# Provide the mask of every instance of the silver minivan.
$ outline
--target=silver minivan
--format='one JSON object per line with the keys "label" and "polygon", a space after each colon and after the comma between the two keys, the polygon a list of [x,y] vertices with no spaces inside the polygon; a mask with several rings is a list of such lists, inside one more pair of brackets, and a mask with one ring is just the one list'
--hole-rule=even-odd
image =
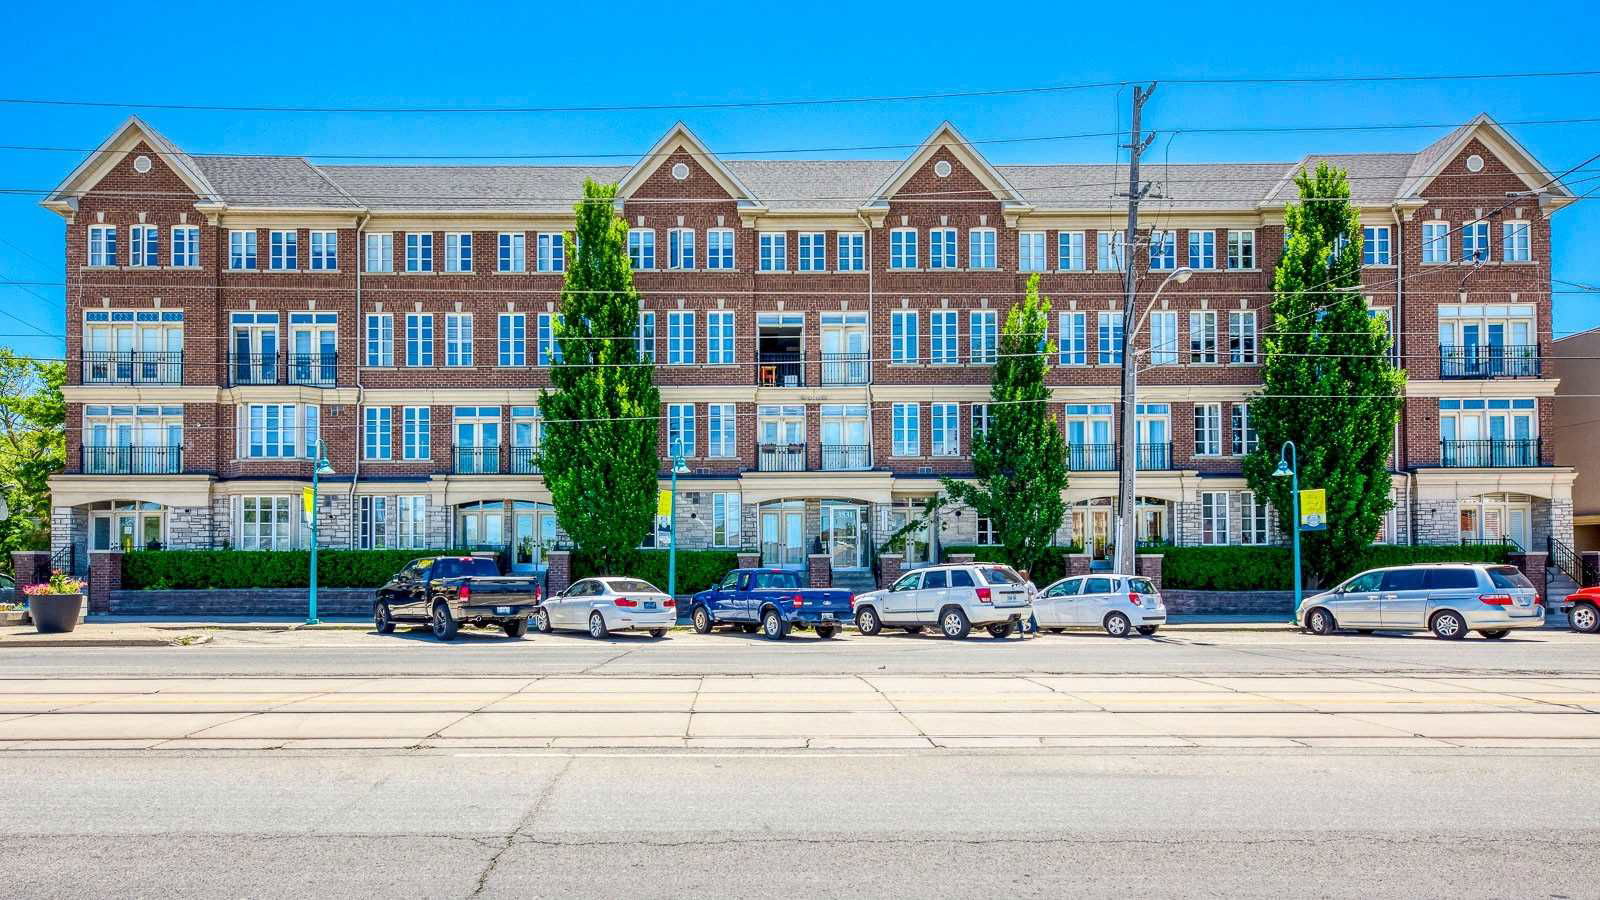
{"label": "silver minivan", "polygon": [[1167,614],[1162,598],[1151,580],[1145,577],[1105,574],[1063,578],[1049,585],[1033,599],[1034,613],[1040,628],[1058,632],[1068,627],[1098,627],[1115,637],[1126,637],[1135,630],[1146,636],[1152,635],[1166,622]]}
{"label": "silver minivan", "polygon": [[1516,567],[1508,565],[1440,563],[1384,568],[1360,573],[1333,589],[1304,598],[1295,618],[1309,631],[1323,636],[1344,628],[1361,632],[1430,630],[1440,639],[1460,639],[1473,630],[1490,639],[1502,638],[1515,629],[1543,627],[1546,615],[1535,586]]}

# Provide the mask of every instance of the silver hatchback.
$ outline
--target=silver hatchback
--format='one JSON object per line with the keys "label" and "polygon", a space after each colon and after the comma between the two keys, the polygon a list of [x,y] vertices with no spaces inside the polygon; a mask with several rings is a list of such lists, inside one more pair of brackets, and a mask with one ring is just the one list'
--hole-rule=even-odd
{"label": "silver hatchback", "polygon": [[1305,598],[1296,613],[1297,621],[1314,634],[1325,635],[1344,628],[1361,632],[1430,630],[1441,639],[1461,639],[1471,630],[1491,639],[1504,638],[1511,630],[1543,627],[1546,614],[1534,585],[1515,566],[1487,564],[1425,564],[1378,569],[1360,573],[1337,587]]}

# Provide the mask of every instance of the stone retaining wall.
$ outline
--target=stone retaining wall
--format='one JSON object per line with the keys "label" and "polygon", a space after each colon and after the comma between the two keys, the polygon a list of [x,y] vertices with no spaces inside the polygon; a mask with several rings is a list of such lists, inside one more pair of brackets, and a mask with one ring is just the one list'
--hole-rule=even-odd
{"label": "stone retaining wall", "polygon": [[[109,611],[111,615],[225,616],[280,617],[285,616],[304,616],[307,611],[307,589],[249,589],[245,590],[114,590],[109,592]],[[321,588],[318,592],[318,617],[369,617],[372,613],[373,589],[333,589]]]}
{"label": "stone retaining wall", "polygon": [[1242,615],[1282,615],[1287,619],[1293,611],[1293,591],[1209,591],[1174,589],[1163,589],[1161,593],[1170,614],[1196,615],[1213,614]]}

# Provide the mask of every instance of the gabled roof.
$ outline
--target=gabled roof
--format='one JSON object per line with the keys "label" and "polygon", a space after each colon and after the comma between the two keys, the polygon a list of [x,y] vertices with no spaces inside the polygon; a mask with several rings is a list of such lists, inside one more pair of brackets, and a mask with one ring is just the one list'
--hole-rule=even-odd
{"label": "gabled roof", "polygon": [[942,148],[947,148],[982,183],[1004,203],[1022,206],[1029,205],[1006,178],[981,155],[949,121],[945,121],[875,190],[864,206],[884,206],[924,164]]}
{"label": "gabled roof", "polygon": [[680,150],[686,151],[742,206],[760,206],[753,192],[680,121],[673,126],[620,180],[617,193],[618,198],[628,198],[672,155]]}
{"label": "gabled roof", "polygon": [[200,156],[193,160],[231,207],[303,208],[318,209],[360,209],[361,205],[324,174],[319,168],[300,157]]}
{"label": "gabled roof", "polygon": [[1399,194],[1402,199],[1417,198],[1451,161],[1455,159],[1472,139],[1476,138],[1502,159],[1513,172],[1532,190],[1544,189],[1560,199],[1574,196],[1508,132],[1488,115],[1480,113],[1469,122],[1459,127],[1415,155]]}
{"label": "gabled roof", "polygon": [[131,116],[79,164],[43,201],[44,205],[54,208],[70,207],[77,198],[89,190],[142,141],[198,196],[205,202],[221,202],[219,193],[191,158],[137,116]]}
{"label": "gabled roof", "polygon": [[570,213],[581,198],[584,178],[592,178],[602,183],[616,182],[630,171],[622,166],[362,166],[318,166],[318,170],[364,208],[376,212],[461,211],[491,211],[529,213]]}
{"label": "gabled roof", "polygon": [[1359,204],[1389,204],[1400,196],[1399,191],[1415,158],[1415,153],[1375,153],[1371,154],[1309,154],[1292,165],[1263,200],[1262,205],[1269,206],[1298,201],[1299,193],[1293,178],[1303,171],[1314,172],[1318,165],[1325,162],[1347,172],[1352,202]]}

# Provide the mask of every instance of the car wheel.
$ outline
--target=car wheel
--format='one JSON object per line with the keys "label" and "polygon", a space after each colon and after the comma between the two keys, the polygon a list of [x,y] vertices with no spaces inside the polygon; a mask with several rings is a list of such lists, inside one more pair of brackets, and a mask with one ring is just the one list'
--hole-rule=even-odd
{"label": "car wheel", "polygon": [[589,619],[588,630],[591,636],[596,639],[605,639],[609,633],[602,614],[596,610]]}
{"label": "car wheel", "polygon": [[1013,631],[1013,627],[1011,623],[995,623],[987,626],[987,630],[991,637],[998,639],[1003,639],[1009,637]]}
{"label": "car wheel", "polygon": [[970,622],[964,612],[958,607],[950,607],[941,613],[940,620],[941,631],[947,639],[965,639],[970,632]]}
{"label": "car wheel", "polygon": [[502,628],[507,637],[512,638],[521,638],[525,637],[529,629],[529,620],[525,618],[520,618],[502,623]]}
{"label": "car wheel", "polygon": [[837,626],[828,625],[826,626],[817,626],[815,630],[818,638],[825,640],[832,639],[837,633]]}
{"label": "car wheel", "polygon": [[448,606],[444,601],[437,601],[434,606],[431,618],[431,629],[437,640],[448,641],[454,640],[457,635],[459,626],[449,611]]}
{"label": "car wheel", "polygon": [[924,626],[917,625],[919,626],[908,626],[904,628],[905,632],[912,635],[921,635],[925,629]]}
{"label": "car wheel", "polygon": [[1467,627],[1465,622],[1460,614],[1452,610],[1445,610],[1434,615],[1429,627],[1438,638],[1446,640],[1458,640],[1466,637]]}
{"label": "car wheel", "polygon": [[1485,639],[1496,640],[1504,638],[1510,633],[1510,629],[1493,629],[1480,632]]}
{"label": "car wheel", "polygon": [[882,625],[874,609],[870,607],[864,607],[857,612],[856,622],[859,632],[864,635],[873,636],[880,633]]}
{"label": "car wheel", "polygon": [[712,631],[713,623],[709,611],[705,606],[696,606],[693,610],[691,618],[694,631],[698,634],[708,634]]}
{"label": "car wheel", "polygon": [[761,626],[762,633],[766,639],[775,641],[784,639],[787,635],[789,628],[788,623],[783,620],[776,609],[769,608],[763,615]]}
{"label": "car wheel", "polygon": [[376,631],[381,634],[389,634],[394,632],[396,627],[389,606],[387,602],[380,601],[375,604],[374,619]]}
{"label": "car wheel", "polygon": [[1125,614],[1118,612],[1112,612],[1106,616],[1103,625],[1106,632],[1112,636],[1121,638],[1129,636],[1131,630],[1131,622]]}
{"label": "car wheel", "polygon": [[1306,615],[1306,629],[1314,634],[1324,636],[1332,634],[1336,629],[1336,622],[1332,614],[1328,610],[1318,607]]}
{"label": "car wheel", "polygon": [[1138,633],[1144,636],[1152,636],[1158,632],[1158,626],[1148,625],[1142,625],[1137,627]]}
{"label": "car wheel", "polygon": [[1600,615],[1594,605],[1585,603],[1573,605],[1568,613],[1570,630],[1591,635],[1600,629]]}
{"label": "car wheel", "polygon": [[535,627],[538,632],[547,634],[552,632],[553,628],[548,610],[541,607],[536,612],[534,618]]}

